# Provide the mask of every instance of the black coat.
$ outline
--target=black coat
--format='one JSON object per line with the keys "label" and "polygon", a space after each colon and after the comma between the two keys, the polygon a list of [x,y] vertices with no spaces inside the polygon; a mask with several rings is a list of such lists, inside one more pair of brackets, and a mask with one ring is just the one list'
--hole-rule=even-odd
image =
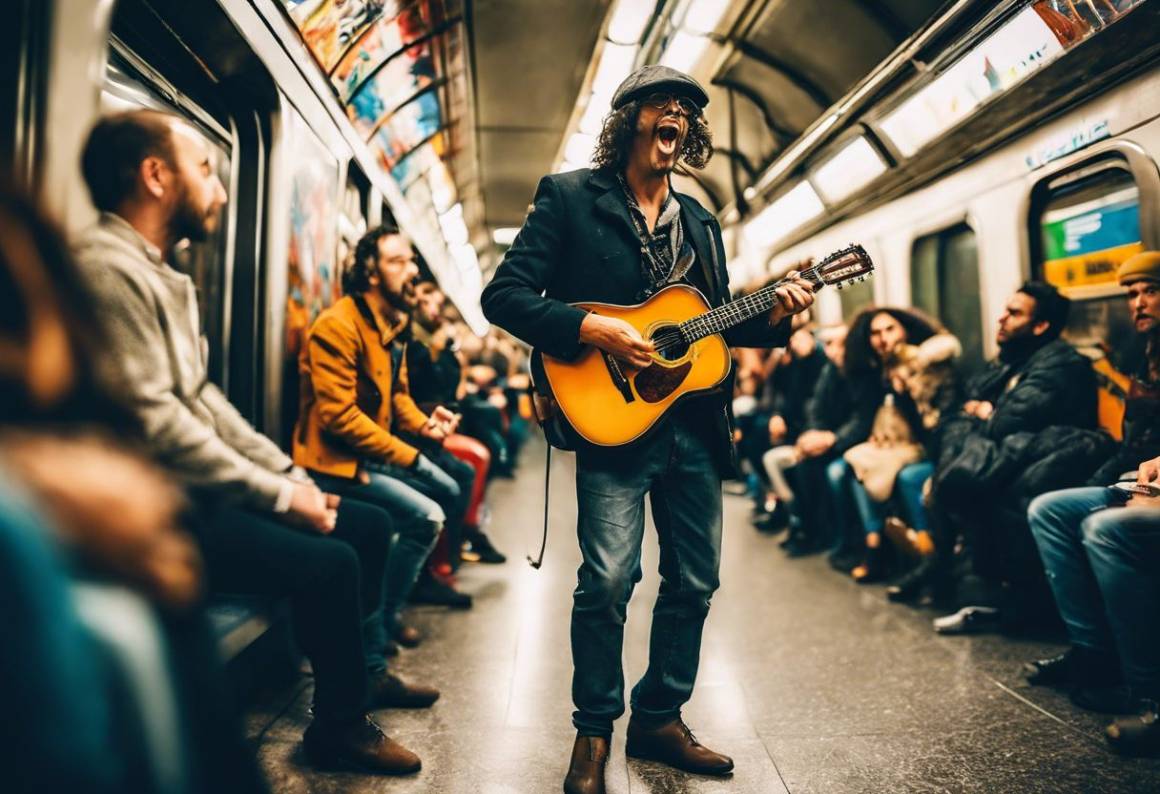
{"label": "black coat", "polygon": [[769,414],[783,417],[787,427],[786,443],[793,443],[807,425],[808,404],[818,384],[822,372],[829,362],[819,343],[810,355],[804,358],[795,357],[789,362],[776,367],[767,385],[770,390]]}
{"label": "black coat", "polygon": [[[585,169],[547,176],[540,181],[529,216],[481,297],[485,317],[547,355],[567,360],[580,354],[579,329],[586,312],[569,304],[587,301],[627,305],[636,304],[645,285],[640,259],[640,241],[629,214],[621,186],[613,173]],[[711,306],[721,306],[730,297],[722,235],[717,219],[690,197],[677,193],[686,239],[690,241],[697,257],[688,277],[704,293]],[[712,438],[718,461],[727,468],[735,461],[732,444],[732,420],[729,411],[730,387],[710,397],[694,400]],[[784,345],[790,332],[788,319],[774,328],[760,315],[724,333],[725,340],[731,346],[768,347]]]}
{"label": "black coat", "polygon": [[[1095,428],[1097,423],[1097,395],[1095,377],[1090,361],[1065,342],[1058,339],[1048,343],[1019,364],[1005,364],[997,360],[990,362],[983,371],[968,382],[965,391],[966,400],[986,400],[994,405],[993,415],[985,422],[963,414],[947,419],[941,432],[942,442],[940,469],[959,454],[968,437],[977,436],[995,444],[1016,433],[1034,433],[1052,426]],[[1017,378],[1013,386],[1006,387],[1012,378]],[[1045,455],[1051,450],[1041,449],[1040,453]]]}
{"label": "black coat", "polygon": [[850,379],[832,362],[827,361],[820,374],[815,388],[806,409],[805,429],[835,432],[836,439],[832,452],[840,455],[853,446],[864,441],[869,437],[877,408],[881,405],[885,389],[876,373]]}

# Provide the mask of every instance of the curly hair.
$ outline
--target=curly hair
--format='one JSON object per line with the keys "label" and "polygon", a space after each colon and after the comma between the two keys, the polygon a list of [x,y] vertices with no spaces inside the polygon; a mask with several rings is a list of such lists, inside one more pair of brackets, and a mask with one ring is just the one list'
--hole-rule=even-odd
{"label": "curly hair", "polygon": [[370,277],[376,270],[376,265],[379,255],[378,243],[382,238],[402,233],[398,227],[390,223],[385,223],[369,231],[360,238],[356,246],[353,260],[342,276],[342,284],[344,295],[354,295],[366,292],[370,287]]}
{"label": "curly hair", "polygon": [[[592,161],[595,170],[609,169],[620,172],[626,167],[637,129],[642,103],[638,100],[633,100],[608,114],[604,119]],[[705,168],[713,153],[712,136],[703,114],[688,117],[688,130],[677,158],[690,168],[700,170]]]}
{"label": "curly hair", "polygon": [[886,314],[894,318],[903,328],[906,334],[905,343],[912,345],[920,344],[932,336],[946,331],[945,327],[936,319],[916,309],[870,306],[860,311],[850,322],[846,345],[844,371],[847,376],[857,376],[882,369],[882,363],[870,345],[870,324],[874,317],[880,314]]}

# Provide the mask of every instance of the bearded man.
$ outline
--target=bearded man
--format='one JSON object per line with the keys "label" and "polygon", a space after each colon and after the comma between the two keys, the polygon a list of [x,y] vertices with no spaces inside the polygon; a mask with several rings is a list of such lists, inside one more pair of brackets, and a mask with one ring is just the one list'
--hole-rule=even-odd
{"label": "bearded man", "polygon": [[[661,588],[653,614],[648,669],[632,691],[626,753],[697,773],[723,775],[733,770],[732,760],[699,744],[681,719],[681,706],[690,698],[697,672],[703,624],[718,581],[721,533],[721,477],[734,468],[728,388],[685,401],[643,439],[627,447],[599,448],[577,443],[578,534],[582,556],[572,615],[574,725],[578,732],[563,790],[574,793],[604,792],[604,769],[614,720],[625,712],[622,649],[627,604],[640,574],[645,495],[651,500],[661,551]],[[730,296],[718,221],[692,198],[673,191],[670,176],[677,164],[702,169],[712,153],[711,135],[702,113],[709,97],[695,79],[665,66],[646,66],[631,74],[617,89],[594,156],[594,168],[546,176],[539,183],[533,209],[482,298],[487,318],[550,356],[570,360],[592,344],[637,369],[650,365],[655,349],[630,324],[569,305],[577,301],[636,304],[670,283],[697,287],[715,307]],[[756,317],[724,333],[729,345],[760,347],[784,345],[790,333],[788,316],[805,309],[814,301],[810,286],[794,274],[769,315]]]}

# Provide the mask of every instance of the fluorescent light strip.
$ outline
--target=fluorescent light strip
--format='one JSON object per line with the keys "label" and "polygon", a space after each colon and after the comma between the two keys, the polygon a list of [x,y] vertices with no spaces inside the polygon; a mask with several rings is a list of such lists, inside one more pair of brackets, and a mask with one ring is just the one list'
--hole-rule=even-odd
{"label": "fluorescent light strip", "polygon": [[825,210],[823,203],[814,189],[806,182],[800,182],[793,188],[769,205],[744,226],[744,233],[749,241],[759,248],[769,248],[811,220],[822,214]]}
{"label": "fluorescent light strip", "polygon": [[811,173],[812,181],[827,203],[836,203],[851,195],[886,171],[886,165],[879,154],[864,137],[859,137],[848,144]]}

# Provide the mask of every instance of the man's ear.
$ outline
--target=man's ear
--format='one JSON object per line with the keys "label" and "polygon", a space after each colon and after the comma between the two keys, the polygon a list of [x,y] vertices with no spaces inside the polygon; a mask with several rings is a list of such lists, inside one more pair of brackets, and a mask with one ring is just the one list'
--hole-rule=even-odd
{"label": "man's ear", "polygon": [[145,157],[139,168],[139,177],[146,191],[151,195],[159,199],[163,197],[169,183],[168,167],[162,159],[155,156]]}
{"label": "man's ear", "polygon": [[1050,329],[1050,323],[1044,320],[1035,323],[1032,328],[1033,333],[1036,337],[1044,334]]}

